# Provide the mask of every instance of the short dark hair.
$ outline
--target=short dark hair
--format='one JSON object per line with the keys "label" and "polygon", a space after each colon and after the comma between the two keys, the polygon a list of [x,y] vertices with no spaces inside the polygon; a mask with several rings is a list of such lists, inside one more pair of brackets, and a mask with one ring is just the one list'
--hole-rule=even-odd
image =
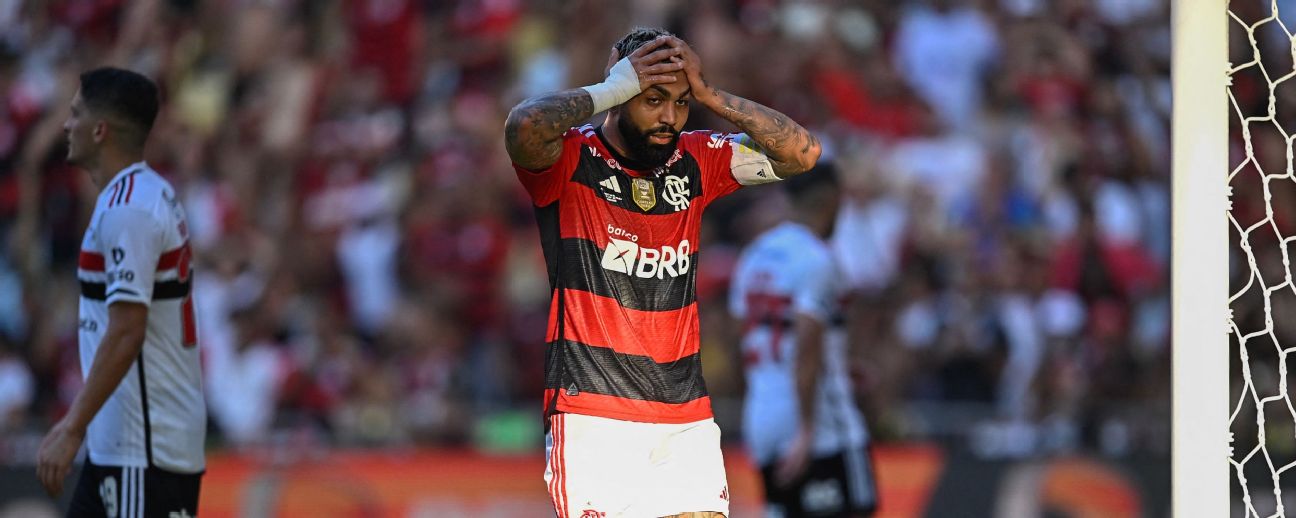
{"label": "short dark hair", "polygon": [[815,205],[822,203],[824,194],[835,192],[839,185],[836,168],[831,162],[821,161],[810,170],[787,179],[782,182],[783,186],[793,203],[797,205]]}
{"label": "short dark hair", "polygon": [[633,29],[619,41],[615,45],[618,55],[618,59],[623,59],[645,44],[652,41],[661,36],[675,36],[670,32],[661,28],[640,26]]}
{"label": "short dark hair", "polygon": [[142,147],[155,121],[159,108],[159,91],[155,83],[143,75],[133,71],[111,67],[104,67],[85,72],[80,75],[80,96],[89,110],[96,113],[109,115],[139,131],[135,143]]}

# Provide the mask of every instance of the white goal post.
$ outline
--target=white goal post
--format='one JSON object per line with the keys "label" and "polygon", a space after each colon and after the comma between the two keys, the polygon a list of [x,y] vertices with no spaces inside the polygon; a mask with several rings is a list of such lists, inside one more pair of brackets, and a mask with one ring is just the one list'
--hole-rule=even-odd
{"label": "white goal post", "polygon": [[1228,0],[1175,0],[1171,1],[1173,109],[1172,212],[1173,377],[1172,388],[1172,509],[1175,517],[1230,517],[1229,413],[1228,270],[1227,196],[1229,107],[1227,93],[1228,47]]}

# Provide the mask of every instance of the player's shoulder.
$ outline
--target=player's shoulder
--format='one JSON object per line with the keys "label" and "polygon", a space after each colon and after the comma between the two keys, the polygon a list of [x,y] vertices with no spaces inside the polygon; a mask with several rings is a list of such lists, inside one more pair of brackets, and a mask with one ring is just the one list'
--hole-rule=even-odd
{"label": "player's shoulder", "polygon": [[818,262],[831,262],[833,254],[830,244],[826,240],[808,230],[800,236],[800,241],[799,245],[805,252],[805,254],[808,258]]}
{"label": "player's shoulder", "polygon": [[816,266],[832,262],[832,252],[829,244],[804,225],[788,223],[777,227],[773,238],[781,248],[794,251],[793,257],[798,263]]}
{"label": "player's shoulder", "polygon": [[709,130],[692,130],[680,133],[679,142],[682,147],[697,149],[720,149],[733,140],[741,137],[744,134],[738,133],[728,133]]}
{"label": "player's shoulder", "polygon": [[175,190],[169,182],[154,170],[145,165],[126,172],[115,178],[105,191],[105,203],[101,204],[101,210],[106,218],[110,213],[115,218],[155,218],[164,213],[178,202]]}
{"label": "player's shoulder", "polygon": [[146,167],[134,175],[134,184],[135,194],[128,203],[143,209],[150,210],[157,208],[168,208],[177,202],[176,190],[170,182],[153,169]]}

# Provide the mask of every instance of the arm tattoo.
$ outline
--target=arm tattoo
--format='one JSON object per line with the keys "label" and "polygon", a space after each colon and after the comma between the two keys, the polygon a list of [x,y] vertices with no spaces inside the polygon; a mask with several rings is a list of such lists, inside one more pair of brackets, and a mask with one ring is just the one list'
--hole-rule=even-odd
{"label": "arm tattoo", "polygon": [[782,113],[752,101],[711,87],[712,94],[722,101],[717,114],[736,125],[756,142],[771,161],[776,175],[782,177],[801,173],[813,167],[820,153],[820,143],[814,135]]}
{"label": "arm tattoo", "polygon": [[561,155],[562,147],[561,137],[566,130],[592,116],[593,108],[592,99],[586,90],[580,88],[556,92],[529,99],[514,107],[507,118],[505,130],[505,145],[511,159],[518,165],[528,169],[544,169],[554,164]]}

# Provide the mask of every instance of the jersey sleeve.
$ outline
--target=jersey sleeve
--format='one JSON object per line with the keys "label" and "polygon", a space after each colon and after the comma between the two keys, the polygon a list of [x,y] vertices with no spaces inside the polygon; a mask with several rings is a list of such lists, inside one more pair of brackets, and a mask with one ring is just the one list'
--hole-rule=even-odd
{"label": "jersey sleeve", "polygon": [[800,275],[800,282],[796,284],[795,292],[793,296],[793,307],[796,313],[808,315],[823,322],[828,322],[832,316],[837,298],[836,282],[838,282],[832,260],[826,253],[812,253],[805,257],[804,271]]}
{"label": "jersey sleeve", "polygon": [[682,142],[688,151],[698,160],[703,180],[703,192],[709,201],[729,194],[744,186],[756,185],[779,181],[767,156],[760,150],[749,136],[743,133],[689,132],[681,136]]}
{"label": "jersey sleeve", "polygon": [[562,151],[557,162],[545,169],[537,170],[525,169],[514,162],[513,166],[520,181],[537,207],[548,206],[558,199],[562,191],[562,187],[571,177],[580,159],[581,146],[584,141],[584,134],[577,128],[572,128],[563,134]]}
{"label": "jersey sleeve", "polygon": [[150,305],[158,259],[162,251],[163,233],[157,221],[147,212],[127,205],[106,210],[103,214],[97,228],[97,238],[99,249],[104,253],[107,284],[105,292],[107,305],[117,302],[129,302]]}
{"label": "jersey sleeve", "polygon": [[746,318],[747,314],[746,285],[746,253],[740,258],[732,276],[728,296],[728,306],[730,314],[733,318],[742,319]]}

